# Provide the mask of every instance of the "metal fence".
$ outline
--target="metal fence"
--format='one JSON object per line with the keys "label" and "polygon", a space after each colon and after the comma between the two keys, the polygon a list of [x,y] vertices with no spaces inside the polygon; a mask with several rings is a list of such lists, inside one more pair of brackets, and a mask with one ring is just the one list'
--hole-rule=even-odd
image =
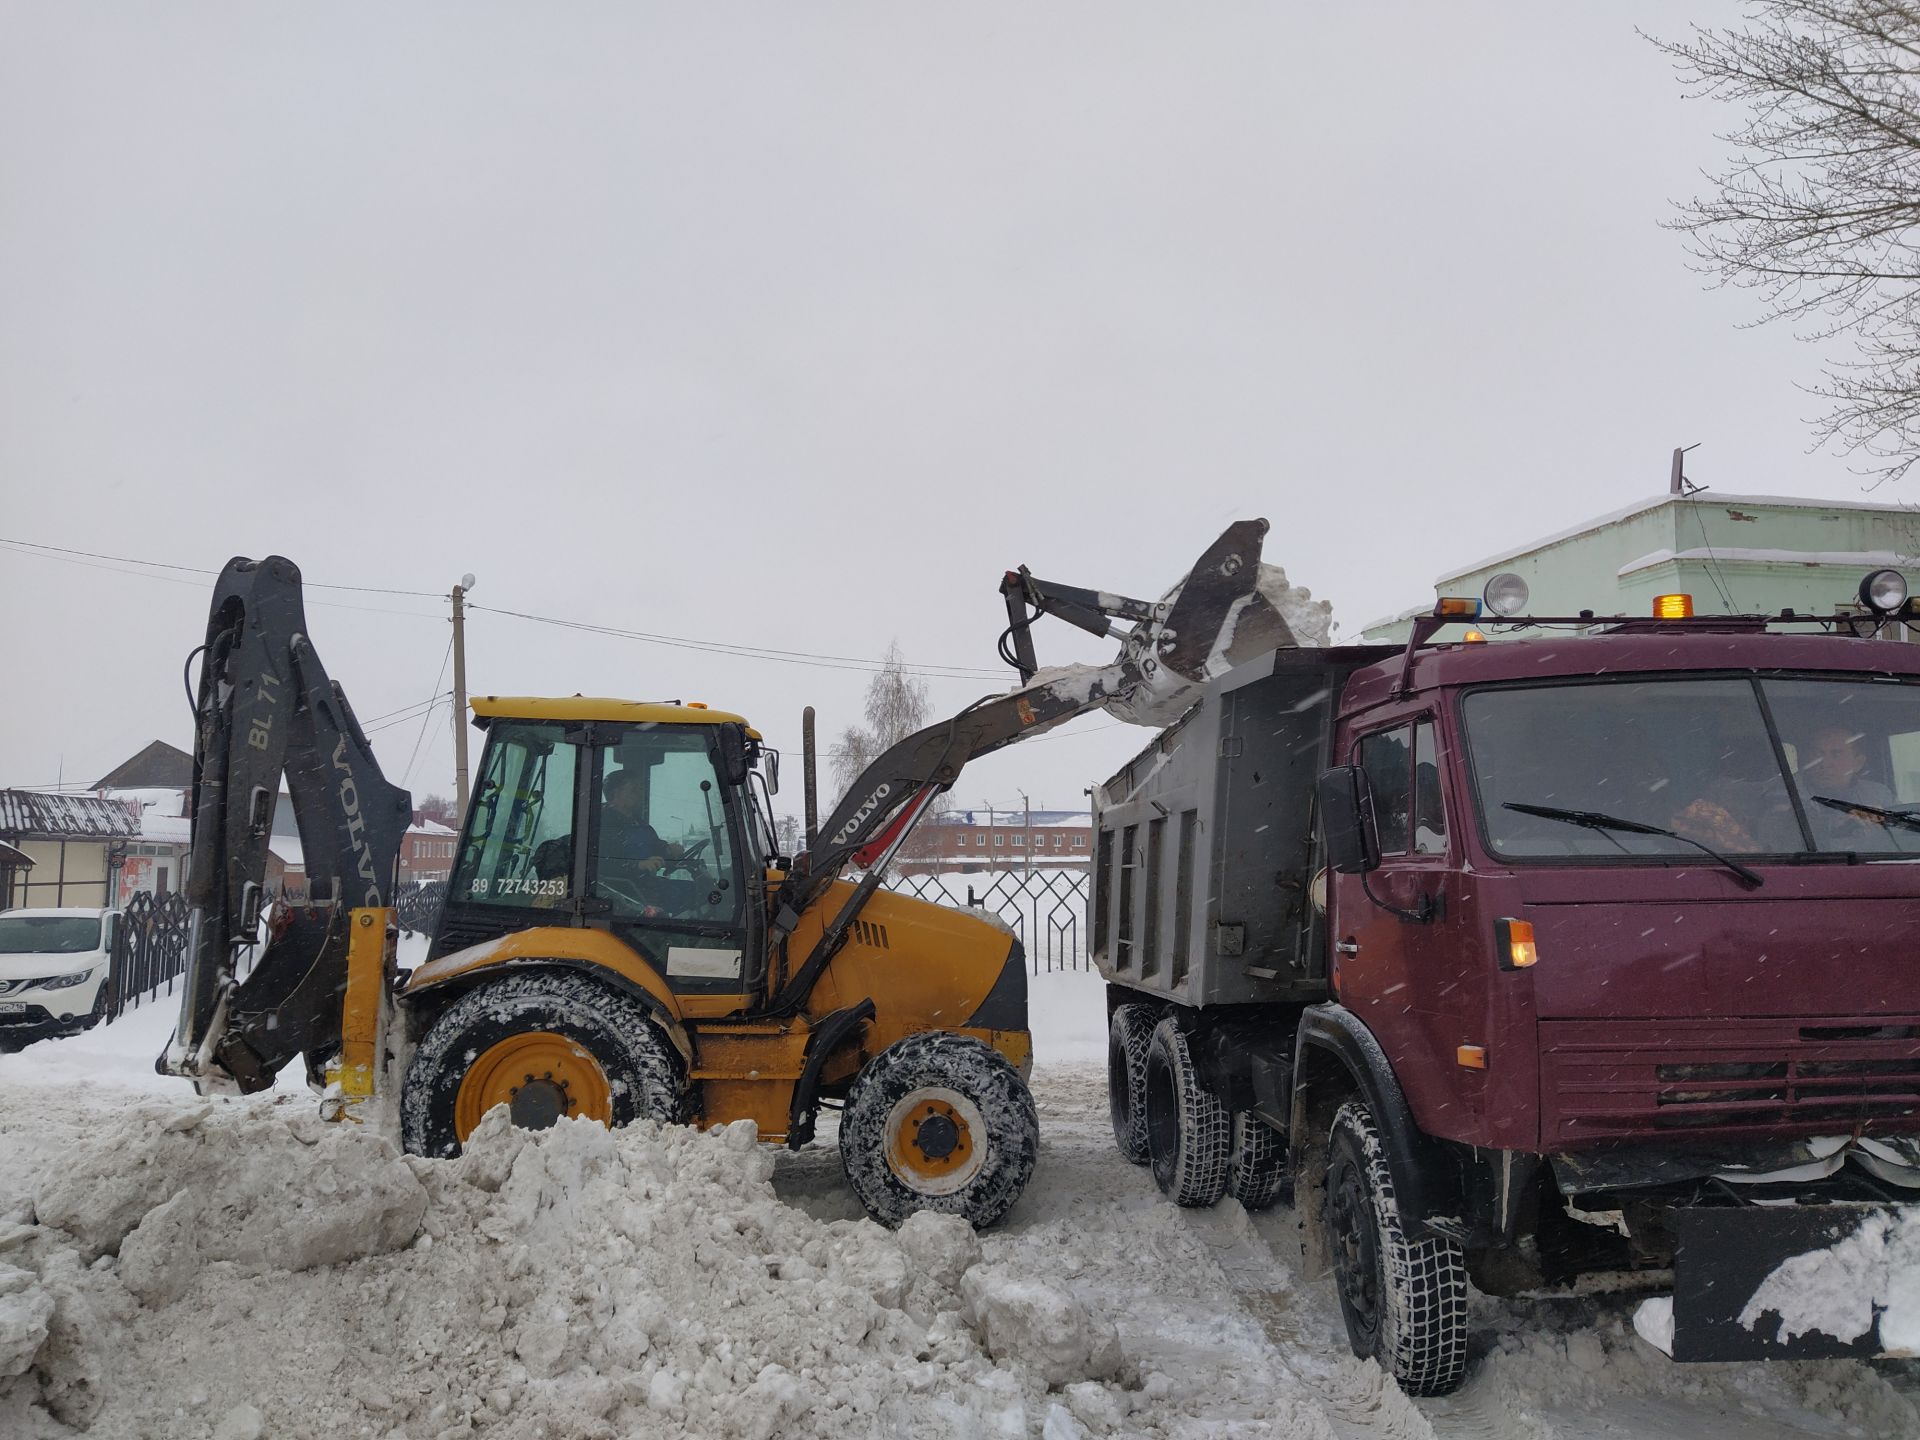
{"label": "metal fence", "polygon": [[175,892],[156,898],[152,893],[138,892],[123,905],[111,959],[108,1010],[109,1018],[157,997],[162,988],[171,996],[175,980],[183,973],[187,952],[189,908],[183,894]]}
{"label": "metal fence", "polygon": [[400,929],[410,932],[431,932],[436,928],[445,897],[446,883],[436,880],[423,883],[410,881],[402,883],[395,892],[394,904]]}
{"label": "metal fence", "polygon": [[944,873],[920,875],[890,875],[883,883],[886,889],[955,907],[984,909],[1010,927],[1025,946],[1033,974],[1090,968],[1083,927],[1090,884],[1088,870],[1058,868],[1019,872]]}

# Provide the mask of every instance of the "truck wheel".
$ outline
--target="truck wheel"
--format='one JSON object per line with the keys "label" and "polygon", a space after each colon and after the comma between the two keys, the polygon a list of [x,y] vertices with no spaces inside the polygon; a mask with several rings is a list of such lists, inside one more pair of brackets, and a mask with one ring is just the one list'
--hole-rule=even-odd
{"label": "truck wheel", "polygon": [[1227,1193],[1249,1211],[1263,1211],[1273,1205],[1284,1187],[1286,1148],[1281,1136],[1251,1112],[1241,1111],[1232,1115],[1232,1142]]}
{"label": "truck wheel", "polygon": [[1167,1017],[1156,1026],[1149,1049],[1146,1080],[1146,1108],[1150,1165],[1159,1188],[1179,1206],[1196,1208],[1214,1205],[1226,1191],[1231,1154],[1232,1118],[1222,1101],[1202,1086],[1184,1034],[1173,1017]]}
{"label": "truck wheel", "polygon": [[454,1001],[428,1029],[408,1068],[401,1101],[403,1142],[408,1152],[438,1157],[455,1155],[482,1117],[496,1105],[507,1105],[515,1124],[532,1129],[548,1128],[562,1115],[620,1126],[641,1118],[670,1123],[681,1118],[684,1085],[680,1058],[642,1003],[580,974],[550,973],[516,974],[482,985]]}
{"label": "truck wheel", "polygon": [[839,1146],[850,1187],[874,1220],[893,1228],[920,1209],[961,1215],[978,1229],[1000,1219],[1024,1191],[1038,1156],[1038,1118],[1030,1092],[1011,1063],[978,1038],[942,1032],[925,1032],[902,1039],[869,1062],[855,1078],[842,1113]]}
{"label": "truck wheel", "polygon": [[1111,1119],[1116,1143],[1121,1154],[1132,1164],[1145,1164],[1148,1160],[1145,1090],[1148,1052],[1157,1018],[1157,1007],[1132,1003],[1117,1006],[1110,1020],[1108,1080]]}
{"label": "truck wheel", "polygon": [[1349,1100],[1338,1110],[1331,1125],[1326,1204],[1328,1235],[1341,1308],[1354,1354],[1378,1361],[1410,1396],[1435,1396],[1453,1392],[1466,1377],[1467,1279],[1462,1249],[1452,1240],[1430,1235],[1413,1238],[1402,1223],[1386,1158],[1369,1111],[1362,1101]]}

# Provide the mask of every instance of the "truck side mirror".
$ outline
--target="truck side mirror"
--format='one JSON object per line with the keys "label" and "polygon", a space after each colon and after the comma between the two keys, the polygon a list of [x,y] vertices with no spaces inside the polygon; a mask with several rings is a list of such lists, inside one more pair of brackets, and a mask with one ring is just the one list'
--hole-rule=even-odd
{"label": "truck side mirror", "polygon": [[768,748],[763,750],[764,772],[769,796],[777,795],[779,791],[780,751]]}
{"label": "truck side mirror", "polygon": [[1362,874],[1376,869],[1380,862],[1377,840],[1372,825],[1370,796],[1365,773],[1357,764],[1331,768],[1320,775],[1316,785],[1317,801],[1330,869],[1342,874]]}
{"label": "truck side mirror", "polygon": [[750,772],[747,741],[743,725],[728,721],[720,726],[719,745],[720,767],[723,779],[732,788],[744,785]]}

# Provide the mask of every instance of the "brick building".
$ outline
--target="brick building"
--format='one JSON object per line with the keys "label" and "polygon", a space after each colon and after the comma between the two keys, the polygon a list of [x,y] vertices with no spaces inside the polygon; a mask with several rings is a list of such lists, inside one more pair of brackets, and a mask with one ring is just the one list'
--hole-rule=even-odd
{"label": "brick building", "polygon": [[1090,811],[1039,811],[984,809],[954,810],[920,826],[894,867],[900,872],[914,874],[941,871],[1010,871],[1030,868],[1085,867],[1090,862],[1092,828]]}

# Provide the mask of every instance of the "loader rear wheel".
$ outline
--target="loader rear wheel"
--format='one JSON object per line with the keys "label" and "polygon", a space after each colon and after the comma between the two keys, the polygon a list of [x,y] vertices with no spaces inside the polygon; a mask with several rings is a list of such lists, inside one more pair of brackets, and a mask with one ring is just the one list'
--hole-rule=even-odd
{"label": "loader rear wheel", "polygon": [[1145,1100],[1147,1056],[1157,1018],[1156,1006],[1129,1003],[1116,1006],[1110,1021],[1108,1073],[1110,1112],[1117,1149],[1131,1163],[1144,1164],[1148,1162],[1147,1115]]}
{"label": "loader rear wheel", "polygon": [[480,986],[452,1003],[429,1028],[408,1069],[402,1100],[403,1141],[408,1152],[439,1157],[455,1155],[482,1118],[497,1105],[506,1105],[516,1126],[546,1129],[563,1116],[622,1126],[639,1118],[671,1123],[681,1117],[684,1082],[678,1056],[656,1022],[641,1003],[585,976],[564,973],[517,974]]}
{"label": "loader rear wheel", "polygon": [[1033,1170],[1038,1148],[1038,1120],[1032,1096],[1011,1062],[976,1037],[929,1031],[905,1038],[875,1057],[856,1077],[842,1114],[839,1139],[842,1161],[851,1187],[873,1219],[893,1228],[919,1209],[961,1215],[978,1228],[996,1222],[1021,1195]]}
{"label": "loader rear wheel", "polygon": [[1410,1396],[1436,1396],[1452,1393],[1465,1379],[1467,1359],[1467,1275],[1461,1246],[1446,1237],[1410,1234],[1400,1213],[1386,1155],[1367,1106],[1351,1099],[1336,1112],[1330,1134],[1325,1216],[1341,1308],[1353,1353],[1363,1359],[1375,1359]]}
{"label": "loader rear wheel", "polygon": [[1146,1084],[1147,1129],[1151,1169],[1158,1187],[1179,1207],[1202,1208],[1216,1204],[1227,1190],[1232,1149],[1232,1118],[1224,1103],[1204,1086],[1190,1052],[1185,1034],[1172,1016],[1157,1024],[1149,1051]]}

